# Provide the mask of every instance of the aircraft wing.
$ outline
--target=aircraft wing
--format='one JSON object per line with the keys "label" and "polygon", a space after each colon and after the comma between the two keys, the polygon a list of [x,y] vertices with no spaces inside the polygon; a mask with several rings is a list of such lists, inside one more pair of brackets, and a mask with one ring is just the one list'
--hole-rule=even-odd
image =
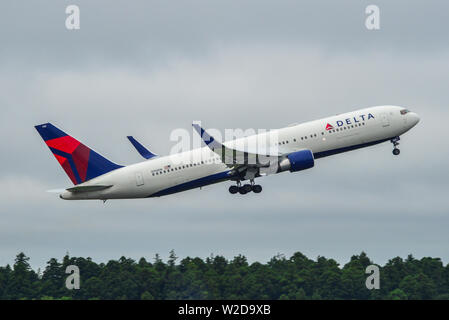
{"label": "aircraft wing", "polygon": [[158,155],[151,152],[151,151],[146,148],[141,144],[132,136],[127,136],[127,137],[131,143],[136,149],[139,153],[140,155],[146,159],[150,159],[155,157]]}
{"label": "aircraft wing", "polygon": [[260,170],[266,168],[272,168],[273,164],[277,164],[280,154],[274,150],[268,150],[262,153],[250,152],[239,150],[235,148],[229,147],[219,142],[205,131],[202,127],[194,123],[193,126],[207,146],[215,153],[220,156],[222,162],[232,169],[233,174],[239,173],[239,177],[243,175],[246,179],[254,178],[255,176],[266,175],[270,173],[269,170]]}

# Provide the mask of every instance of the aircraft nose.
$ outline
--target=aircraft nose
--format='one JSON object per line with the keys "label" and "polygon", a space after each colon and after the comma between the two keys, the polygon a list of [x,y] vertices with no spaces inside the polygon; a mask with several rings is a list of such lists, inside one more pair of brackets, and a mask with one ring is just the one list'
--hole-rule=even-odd
{"label": "aircraft nose", "polygon": [[419,115],[413,112],[410,112],[408,115],[408,122],[412,128],[414,126],[420,121]]}

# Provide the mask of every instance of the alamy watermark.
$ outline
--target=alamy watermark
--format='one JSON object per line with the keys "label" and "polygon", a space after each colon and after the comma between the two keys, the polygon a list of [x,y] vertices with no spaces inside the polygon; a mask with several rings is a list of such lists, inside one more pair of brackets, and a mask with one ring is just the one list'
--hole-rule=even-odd
{"label": "alamy watermark", "polygon": [[68,16],[67,16],[65,21],[65,25],[68,30],[79,30],[80,28],[80,10],[78,6],[76,5],[70,5],[66,7],[65,12]]}
{"label": "alamy watermark", "polygon": [[80,289],[80,271],[77,265],[68,265],[65,271],[66,274],[70,274],[66,279],[66,280],[65,284],[67,289],[71,290],[75,289],[76,290]]}
{"label": "alamy watermark", "polygon": [[[70,275],[66,279],[65,285],[68,290],[76,290],[80,289],[80,271],[78,266],[74,265],[70,265],[66,267],[65,273]],[[370,290],[375,289],[380,289],[380,268],[376,265],[370,265],[365,269],[365,273],[370,275],[366,279],[365,284],[366,288]]]}
{"label": "alamy watermark", "polygon": [[[367,15],[365,21],[365,27],[369,30],[380,30],[380,10],[378,6],[373,4],[369,5],[365,8],[365,14]],[[75,5],[70,5],[66,7],[65,12],[68,16],[67,16],[65,21],[65,25],[68,30],[80,30],[80,10],[79,6]]]}
{"label": "alamy watermark", "polygon": [[370,5],[365,8],[365,13],[367,16],[365,22],[365,27],[369,30],[380,30],[380,10],[378,6],[376,5]]}
{"label": "alamy watermark", "polygon": [[[277,166],[278,156],[280,154],[289,152],[289,147],[301,138],[292,137],[291,140],[279,141],[278,130],[256,129],[224,129],[224,136],[219,129],[207,129],[207,131],[196,132],[192,127],[191,131],[181,128],[173,130],[170,135],[170,141],[175,142],[174,146],[170,149],[171,160],[174,165],[189,165],[193,163],[209,164],[214,163],[224,163],[229,165],[244,164],[255,164],[264,165],[267,169],[272,164]],[[194,124],[201,128],[201,121],[194,121]],[[188,152],[194,149],[200,150],[197,152]],[[208,148],[200,148],[208,144]]]}
{"label": "alamy watermark", "polygon": [[375,289],[380,289],[380,270],[378,266],[376,265],[370,265],[366,268],[365,272],[366,274],[370,274],[367,278],[365,282],[366,288],[370,290]]}

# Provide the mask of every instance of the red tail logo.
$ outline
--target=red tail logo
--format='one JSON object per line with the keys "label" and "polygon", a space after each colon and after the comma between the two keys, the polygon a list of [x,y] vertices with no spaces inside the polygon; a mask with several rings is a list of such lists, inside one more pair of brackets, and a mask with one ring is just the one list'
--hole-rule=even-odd
{"label": "red tail logo", "polygon": [[108,160],[56,127],[50,123],[35,126],[35,127],[71,180],[76,185],[99,176],[116,169],[122,167]]}

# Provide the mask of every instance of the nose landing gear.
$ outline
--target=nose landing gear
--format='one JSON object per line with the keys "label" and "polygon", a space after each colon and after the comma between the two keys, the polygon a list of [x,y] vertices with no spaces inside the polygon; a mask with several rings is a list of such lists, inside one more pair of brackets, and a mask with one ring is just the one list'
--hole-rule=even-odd
{"label": "nose landing gear", "polygon": [[393,143],[394,147],[393,152],[392,150],[393,155],[397,156],[398,155],[400,154],[400,150],[397,147],[399,144],[400,137],[398,136],[390,140]]}

